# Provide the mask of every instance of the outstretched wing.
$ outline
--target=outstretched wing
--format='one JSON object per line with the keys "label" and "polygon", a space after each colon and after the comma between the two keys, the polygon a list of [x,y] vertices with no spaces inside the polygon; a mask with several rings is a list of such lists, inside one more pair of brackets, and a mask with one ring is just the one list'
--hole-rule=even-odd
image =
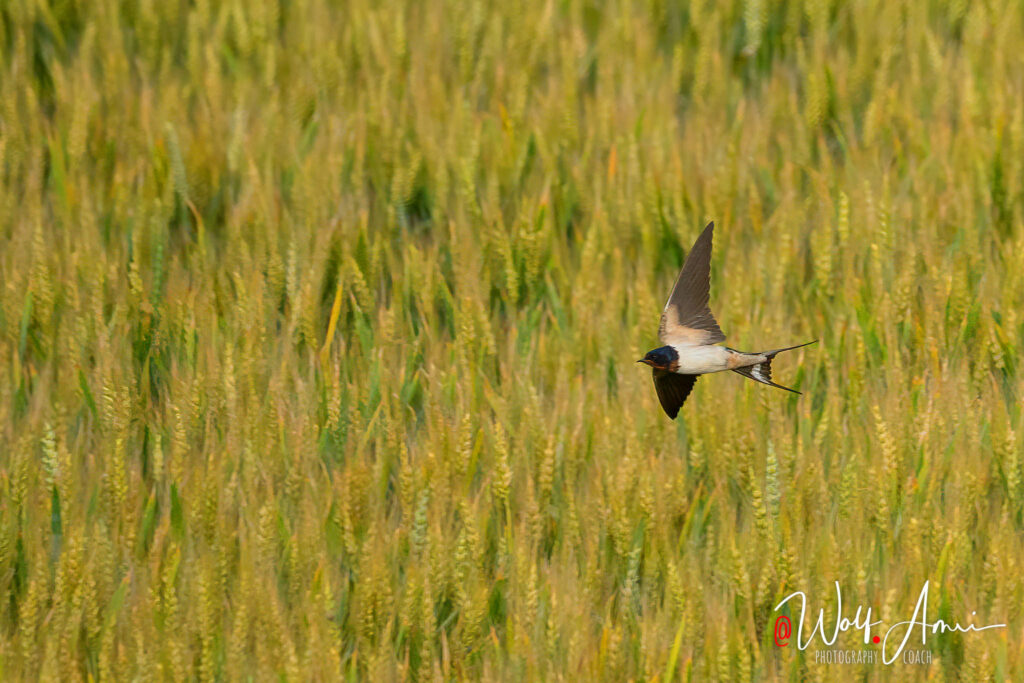
{"label": "outstretched wing", "polygon": [[690,375],[680,374],[654,369],[653,374],[657,395],[664,410],[669,417],[674,420],[691,391],[699,375]]}
{"label": "outstretched wing", "polygon": [[714,223],[710,222],[694,244],[688,255],[662,313],[659,329],[659,337],[663,344],[708,345],[724,341],[725,337],[714,318],[708,306],[710,278],[710,263]]}

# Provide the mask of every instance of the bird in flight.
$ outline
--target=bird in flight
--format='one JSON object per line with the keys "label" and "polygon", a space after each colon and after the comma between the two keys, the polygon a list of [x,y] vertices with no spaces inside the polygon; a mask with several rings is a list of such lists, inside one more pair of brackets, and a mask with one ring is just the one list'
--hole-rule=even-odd
{"label": "bird in flight", "polygon": [[814,344],[817,340],[793,346],[755,353],[741,352],[718,344],[726,339],[708,307],[710,276],[710,262],[714,224],[710,222],[705,228],[689,253],[662,313],[658,334],[663,346],[650,351],[639,362],[651,366],[657,395],[666,414],[674,420],[691,391],[698,376],[702,374],[731,370],[758,382],[799,394],[793,389],[774,383],[771,378],[771,361],[778,353]]}

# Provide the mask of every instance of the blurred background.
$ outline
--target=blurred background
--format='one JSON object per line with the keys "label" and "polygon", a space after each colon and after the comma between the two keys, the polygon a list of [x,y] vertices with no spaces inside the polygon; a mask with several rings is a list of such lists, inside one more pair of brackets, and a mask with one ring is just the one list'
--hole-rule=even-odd
{"label": "blurred background", "polygon": [[[1024,680],[1020,349],[1024,332],[1024,7],[1018,2],[772,2],[525,0],[508,3],[290,0],[7,0],[0,20],[0,678],[56,680]],[[716,221],[710,305],[734,349],[761,350],[821,338],[820,344],[779,357],[774,376],[800,397],[726,373],[700,379],[675,423],[662,413],[641,354],[657,345],[658,316],[687,250],[708,220]],[[924,581],[930,580],[929,620],[1008,626],[980,633],[930,636],[931,665],[817,664],[812,652],[773,644],[774,605],[798,589],[834,623],[836,580],[845,606],[867,605],[886,626],[910,618]],[[834,647],[870,650],[851,630]]]}

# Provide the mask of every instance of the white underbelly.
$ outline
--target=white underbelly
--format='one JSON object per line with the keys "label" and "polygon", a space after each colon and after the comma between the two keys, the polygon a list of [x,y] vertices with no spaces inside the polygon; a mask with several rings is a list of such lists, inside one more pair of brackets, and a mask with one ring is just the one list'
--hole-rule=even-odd
{"label": "white underbelly", "polygon": [[695,346],[674,346],[678,356],[678,367],[675,371],[681,374],[703,374],[723,371],[729,369],[730,350],[722,346],[710,345],[699,345]]}

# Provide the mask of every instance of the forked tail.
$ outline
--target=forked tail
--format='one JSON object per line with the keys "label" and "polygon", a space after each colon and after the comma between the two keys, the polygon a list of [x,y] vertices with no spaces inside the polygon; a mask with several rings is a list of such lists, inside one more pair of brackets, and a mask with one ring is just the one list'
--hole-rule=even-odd
{"label": "forked tail", "polygon": [[813,341],[793,346],[763,352],[759,355],[765,356],[765,360],[756,364],[744,367],[734,369],[733,371],[738,373],[758,382],[789,391],[793,393],[800,394],[800,392],[773,382],[771,378],[771,363],[774,357],[782,352],[803,347],[817,342],[818,340]]}

